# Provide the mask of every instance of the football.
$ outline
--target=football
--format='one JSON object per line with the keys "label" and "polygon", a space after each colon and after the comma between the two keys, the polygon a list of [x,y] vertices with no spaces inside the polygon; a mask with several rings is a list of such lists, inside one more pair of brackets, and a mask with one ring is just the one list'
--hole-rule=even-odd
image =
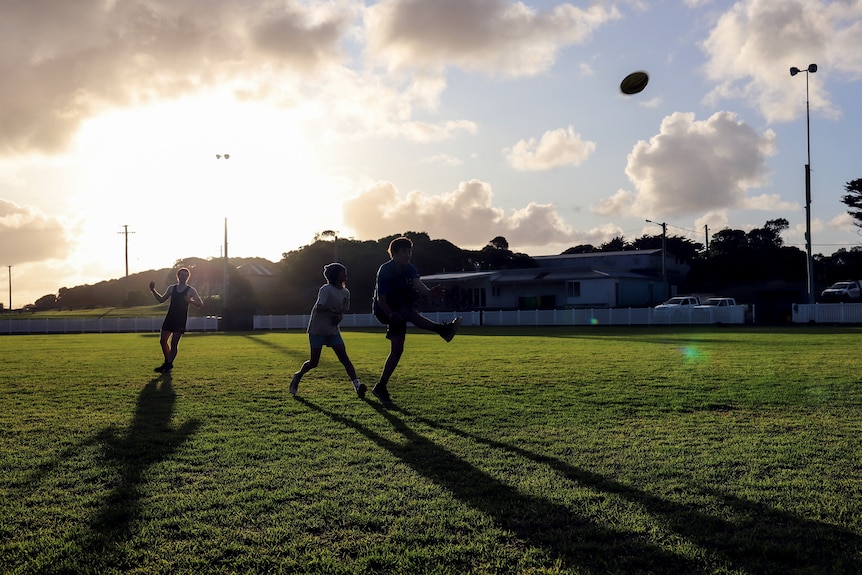
{"label": "football", "polygon": [[620,84],[620,91],[626,95],[632,95],[641,92],[647,85],[649,81],[649,77],[647,73],[643,71],[636,71],[626,76]]}

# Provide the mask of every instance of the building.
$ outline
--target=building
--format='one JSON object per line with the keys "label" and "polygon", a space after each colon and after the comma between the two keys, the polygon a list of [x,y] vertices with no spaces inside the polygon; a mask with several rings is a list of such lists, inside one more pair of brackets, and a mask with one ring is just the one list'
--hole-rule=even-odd
{"label": "building", "polygon": [[429,285],[442,284],[448,290],[445,306],[463,310],[602,308],[635,307],[650,307],[674,295],[687,274],[690,267],[677,261],[668,253],[662,266],[662,249],[600,252],[533,257],[539,267],[524,269],[446,273],[424,276],[423,281]]}

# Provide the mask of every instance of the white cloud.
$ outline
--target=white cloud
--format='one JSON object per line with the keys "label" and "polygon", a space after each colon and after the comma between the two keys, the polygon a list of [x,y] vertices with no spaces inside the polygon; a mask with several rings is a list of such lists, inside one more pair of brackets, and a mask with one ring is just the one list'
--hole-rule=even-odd
{"label": "white cloud", "polygon": [[761,135],[730,112],[717,112],[705,121],[696,121],[694,114],[677,112],[663,119],[659,133],[648,142],[639,141],[629,155],[626,173],[637,191],[619,190],[612,196],[596,204],[593,209],[598,214],[646,215],[650,217],[692,214],[697,215],[716,210],[745,207],[775,208],[774,204],[768,207],[758,205],[758,200],[746,197],[747,190],[765,184],[768,176],[765,159],[774,154],[775,134],[769,129]]}
{"label": "white cloud", "polygon": [[563,46],[584,42],[596,28],[621,16],[615,7],[596,4],[585,9],[566,3],[558,5],[547,11],[538,11],[521,2],[505,0],[384,0],[367,9],[368,53],[392,69],[419,69],[440,71],[451,65],[467,70],[515,76],[533,75],[548,69]]}
{"label": "white cloud", "polygon": [[548,253],[583,243],[601,243],[621,232],[619,228],[611,224],[585,232],[577,232],[565,223],[553,205],[530,203],[507,214],[503,209],[494,206],[491,185],[477,180],[460,183],[457,189],[449,193],[436,196],[414,191],[402,196],[390,182],[379,182],[361,191],[344,204],[344,221],[359,238],[377,238],[385,235],[403,232],[407,229],[425,231],[434,237],[443,237],[462,247],[476,249],[485,245],[492,237],[505,236],[515,251]]}
{"label": "white cloud", "polygon": [[426,158],[420,160],[424,163],[452,167],[463,165],[463,160],[448,154],[437,154]]}
{"label": "white cloud", "polygon": [[797,202],[790,202],[782,200],[781,196],[777,194],[762,194],[762,195],[744,198],[740,207],[745,209],[769,211],[772,210],[784,210],[788,211],[797,210],[802,206]]}
{"label": "white cloud", "polygon": [[832,218],[828,224],[830,228],[838,229],[844,231],[851,231],[859,233],[862,229],[857,225],[857,221],[849,213],[845,212]]}
{"label": "white cloud", "polygon": [[313,7],[297,1],[242,3],[231,1],[209,1],[203,11],[197,3],[162,0],[72,3],[62,0],[5,3],[0,24],[0,67],[4,75],[0,88],[0,152],[57,152],[65,149],[83,121],[106,110],[189,95],[225,82],[248,93],[267,94],[272,83],[267,77],[278,77],[280,84],[302,81],[302,73],[342,61],[340,42],[357,12],[347,0]]}
{"label": "white cloud", "polygon": [[789,121],[805,112],[804,78],[789,76],[790,67],[806,68],[810,63],[817,63],[820,69],[810,77],[810,108],[833,118],[840,114],[825,87],[830,77],[844,75],[857,79],[862,73],[862,3],[857,0],[826,2],[819,0],[746,0],[737,3],[719,19],[702,46],[708,58],[705,70],[707,77],[717,84],[706,98],[707,102],[714,103],[722,99],[742,98],[758,109],[768,121]]}
{"label": "white cloud", "polygon": [[0,261],[7,265],[14,265],[24,262],[36,262],[67,257],[70,251],[71,242],[67,235],[66,224],[57,218],[48,216],[33,208],[18,205],[12,202],[0,199]]}
{"label": "white cloud", "polygon": [[545,132],[538,141],[534,138],[519,141],[513,147],[502,150],[508,162],[513,168],[523,171],[531,171],[548,170],[570,165],[579,165],[589,157],[596,147],[595,142],[582,140],[581,136],[575,132],[574,127],[570,126],[566,129],[559,129]]}
{"label": "white cloud", "polygon": [[705,227],[709,230],[709,234],[710,238],[715,232],[728,227],[729,220],[726,212],[720,210],[718,211],[711,211],[696,219],[695,224],[696,228],[701,229]]}

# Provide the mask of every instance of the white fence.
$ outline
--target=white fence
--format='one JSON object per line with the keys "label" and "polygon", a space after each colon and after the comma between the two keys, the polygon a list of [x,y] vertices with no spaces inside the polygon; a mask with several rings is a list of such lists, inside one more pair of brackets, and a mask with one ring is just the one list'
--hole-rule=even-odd
{"label": "white fence", "polygon": [[830,303],[828,304],[818,303],[816,304],[793,304],[792,309],[792,321],[795,323],[826,323],[835,324],[862,323],[862,303]]}
{"label": "white fence", "polygon": [[[457,314],[453,312],[433,312],[423,314],[435,321],[442,322],[450,321],[455,315],[462,315],[464,326],[558,326],[619,325],[623,326],[638,325],[662,325],[739,324],[746,323],[746,305],[711,309],[682,309],[669,312],[658,311],[650,308],[600,309],[481,311],[464,312]],[[269,315],[254,317],[254,330],[291,329],[306,329],[310,315]],[[381,325],[372,314],[349,314],[344,317],[341,327],[375,327]]]}
{"label": "white fence", "polygon": [[[683,309],[663,312],[648,308],[546,310],[513,311],[433,312],[424,314],[431,319],[440,322],[450,321],[455,315],[461,315],[465,326],[598,326],[743,324],[752,319],[746,317],[747,306],[740,305],[726,308],[706,309]],[[142,318],[67,318],[59,319],[17,318],[0,320],[0,334],[118,333],[123,332],[159,332],[164,318],[158,317]],[[792,304],[792,323],[862,324],[862,303],[837,303],[833,304]],[[308,314],[295,315],[258,315],[253,318],[253,330],[305,330],[310,318]],[[345,328],[382,327],[373,314],[346,314],[341,325]],[[195,332],[219,331],[219,318],[211,317],[189,317],[186,331]]]}

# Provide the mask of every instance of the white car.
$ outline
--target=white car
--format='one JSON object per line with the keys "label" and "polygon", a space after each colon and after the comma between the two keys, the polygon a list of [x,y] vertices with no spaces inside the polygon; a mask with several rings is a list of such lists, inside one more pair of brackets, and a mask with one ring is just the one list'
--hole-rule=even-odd
{"label": "white car", "polygon": [[716,308],[733,306],[737,305],[734,298],[722,297],[712,297],[707,299],[702,303],[693,307],[696,309],[709,309]]}
{"label": "white car", "polygon": [[670,313],[677,310],[681,310],[691,308],[700,304],[699,298],[695,296],[676,296],[669,299],[663,303],[655,306],[654,311],[660,313]]}

